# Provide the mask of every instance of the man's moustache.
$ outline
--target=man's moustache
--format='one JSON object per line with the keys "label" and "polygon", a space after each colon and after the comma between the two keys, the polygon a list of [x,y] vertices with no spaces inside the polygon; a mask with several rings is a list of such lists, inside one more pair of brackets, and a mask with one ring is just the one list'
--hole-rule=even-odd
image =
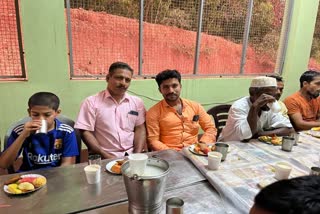
{"label": "man's moustache", "polygon": [[166,96],[177,95],[174,93],[169,93],[171,94],[167,94]]}

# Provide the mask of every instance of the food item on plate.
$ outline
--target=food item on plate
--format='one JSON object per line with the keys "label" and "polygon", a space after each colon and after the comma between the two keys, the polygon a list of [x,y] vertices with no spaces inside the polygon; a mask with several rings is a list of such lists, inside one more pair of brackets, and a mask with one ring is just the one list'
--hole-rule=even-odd
{"label": "food item on plate", "polygon": [[274,145],[281,145],[282,143],[282,138],[280,137],[274,136],[270,137],[272,136],[260,136],[258,139],[263,142],[270,143]]}
{"label": "food item on plate", "polygon": [[18,175],[16,176],[15,176],[6,181],[4,184],[7,185],[14,183],[15,183],[22,178]]}
{"label": "food item on plate", "polygon": [[34,179],[32,183],[35,187],[36,188],[40,187],[46,184],[46,182],[47,182],[45,177],[38,177]]}
{"label": "food item on plate", "polygon": [[30,175],[15,176],[9,179],[6,183],[6,189],[5,189],[8,193],[15,194],[22,194],[24,193],[33,191],[45,185],[46,183],[47,182],[45,177],[34,174]]}
{"label": "food item on plate", "polygon": [[22,190],[24,192],[31,191],[35,189],[34,185],[28,182],[23,182],[18,185],[18,189]]}
{"label": "food item on plate", "polygon": [[21,194],[22,192],[22,190],[18,189],[18,184],[14,183],[15,184],[9,184],[8,186],[8,190],[10,193],[17,194]]}
{"label": "food item on plate", "polygon": [[313,131],[320,131],[320,127],[314,127],[310,129]]}
{"label": "food item on plate", "polygon": [[267,136],[260,136],[258,139],[261,141],[266,142],[270,142],[272,138],[273,137]]}
{"label": "food item on plate", "polygon": [[282,143],[282,138],[275,136],[273,138],[272,136],[271,142],[272,144],[277,145],[281,145]]}
{"label": "food item on plate", "polygon": [[201,143],[195,143],[194,146],[194,152],[198,154],[207,155],[210,150],[210,148],[207,144]]}
{"label": "food item on plate", "polygon": [[26,178],[22,178],[16,182],[21,183],[26,182],[33,183],[33,181],[37,178],[35,177],[24,177]]}
{"label": "food item on plate", "polygon": [[111,167],[111,171],[118,174],[121,174],[121,168],[122,164],[126,161],[124,160],[120,160],[116,161],[116,163]]}

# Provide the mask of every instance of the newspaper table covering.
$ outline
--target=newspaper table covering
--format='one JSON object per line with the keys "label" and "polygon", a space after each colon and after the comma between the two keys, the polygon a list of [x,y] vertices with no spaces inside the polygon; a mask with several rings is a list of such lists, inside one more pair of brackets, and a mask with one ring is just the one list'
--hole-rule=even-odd
{"label": "newspaper table covering", "polygon": [[[258,193],[260,189],[258,185],[271,183],[277,181],[274,177],[274,165],[278,162],[282,161],[289,162],[292,166],[290,178],[309,174],[310,163],[312,166],[316,160],[315,154],[316,150],[320,151],[318,148],[310,149],[315,143],[311,143],[305,146],[302,143],[295,147],[293,153],[281,151],[281,146],[268,145],[256,140],[252,140],[248,143],[234,142],[227,142],[230,146],[230,150],[225,161],[221,163],[220,168],[214,171],[207,169],[208,162],[207,157],[194,154],[189,151],[188,148],[184,148],[183,152],[207,178],[209,181],[219,193],[226,209],[226,213],[247,213],[253,204],[254,197]],[[308,147],[308,156],[302,154]],[[304,142],[304,137],[300,138]]]}

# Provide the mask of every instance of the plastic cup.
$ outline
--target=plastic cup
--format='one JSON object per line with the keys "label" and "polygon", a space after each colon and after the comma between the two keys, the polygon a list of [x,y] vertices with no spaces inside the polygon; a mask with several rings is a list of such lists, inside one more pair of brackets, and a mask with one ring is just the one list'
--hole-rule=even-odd
{"label": "plastic cup", "polygon": [[39,128],[36,132],[36,134],[47,134],[48,129],[47,125],[47,121],[44,119],[41,120],[41,125],[40,130]]}
{"label": "plastic cup", "polygon": [[211,170],[215,170],[219,169],[220,163],[221,163],[222,155],[220,152],[209,152],[208,155],[208,168]]}
{"label": "plastic cup", "polygon": [[183,208],[184,202],[181,198],[175,197],[171,198],[169,198],[166,202],[166,214],[183,214]]}
{"label": "plastic cup", "polygon": [[85,174],[86,174],[87,182],[90,184],[95,184],[100,182],[100,176],[101,178],[100,174],[101,174],[100,172],[101,166],[96,164],[92,164],[94,165],[89,165],[84,168]]}
{"label": "plastic cup", "polygon": [[299,139],[300,135],[299,133],[294,133],[293,136],[295,140],[295,144],[293,145],[297,145],[299,143]]}
{"label": "plastic cup", "polygon": [[279,113],[281,111],[281,107],[279,103],[277,101],[273,101],[275,102],[269,103],[267,105],[273,113]]}
{"label": "plastic cup", "polygon": [[215,151],[220,152],[222,154],[222,158],[221,161],[224,161],[226,158],[229,146],[228,144],[222,143],[216,143],[215,146]]}
{"label": "plastic cup", "polygon": [[275,178],[278,180],[288,179],[291,172],[292,168],[290,164],[285,162],[278,162],[277,164],[276,162],[275,169]]}
{"label": "plastic cup", "polygon": [[135,174],[139,176],[143,175],[145,170],[148,158],[149,157],[145,154],[139,153],[133,153],[135,154],[131,154],[128,156],[130,169],[131,174],[133,175]]}

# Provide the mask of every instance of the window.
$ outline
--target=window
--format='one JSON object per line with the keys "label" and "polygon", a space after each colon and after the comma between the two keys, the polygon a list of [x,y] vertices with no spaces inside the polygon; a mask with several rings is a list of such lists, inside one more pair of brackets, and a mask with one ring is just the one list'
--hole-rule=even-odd
{"label": "window", "polygon": [[83,77],[104,78],[110,64],[116,61],[124,61],[131,65],[135,71],[135,75],[147,77],[152,76],[167,68],[176,69],[186,76],[206,76],[266,74],[276,72],[281,74],[281,66],[278,70],[276,65],[282,63],[278,53],[282,54],[286,47],[279,45],[285,11],[286,1],[282,0],[196,0],[163,0],[143,1],[143,11],[140,11],[140,0],[66,0],[70,59],[71,77]]}
{"label": "window", "polygon": [[19,0],[1,0],[0,9],[0,80],[19,79],[26,79],[24,60],[23,51],[23,45],[20,26],[19,7]]}

